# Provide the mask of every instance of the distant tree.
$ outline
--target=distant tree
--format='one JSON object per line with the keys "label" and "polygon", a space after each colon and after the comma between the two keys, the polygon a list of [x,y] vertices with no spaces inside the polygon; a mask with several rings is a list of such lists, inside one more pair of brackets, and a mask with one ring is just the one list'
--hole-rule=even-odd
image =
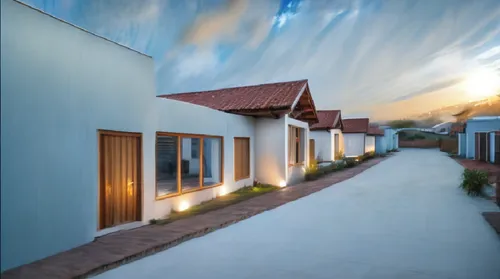
{"label": "distant tree", "polygon": [[421,126],[425,128],[431,127],[444,122],[444,121],[437,116],[433,116],[428,118],[427,118],[421,121]]}
{"label": "distant tree", "polygon": [[396,129],[405,128],[411,128],[416,127],[416,122],[413,120],[396,120],[389,122],[389,126],[392,128]]}

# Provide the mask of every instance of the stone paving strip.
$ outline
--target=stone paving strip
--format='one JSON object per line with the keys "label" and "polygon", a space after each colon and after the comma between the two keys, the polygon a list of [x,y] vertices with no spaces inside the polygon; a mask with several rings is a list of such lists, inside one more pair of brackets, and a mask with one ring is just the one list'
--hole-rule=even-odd
{"label": "stone paving strip", "polygon": [[220,209],[183,219],[164,225],[148,225],[135,229],[121,231],[98,238],[92,242],[29,264],[6,271],[0,277],[4,279],[19,278],[84,278],[95,275],[175,246],[187,240],[205,235],[213,231],[230,225],[258,214],[306,196],[335,184],[351,178],[390,157],[372,159],[352,168],[331,173],[314,181],[307,181],[272,192]]}

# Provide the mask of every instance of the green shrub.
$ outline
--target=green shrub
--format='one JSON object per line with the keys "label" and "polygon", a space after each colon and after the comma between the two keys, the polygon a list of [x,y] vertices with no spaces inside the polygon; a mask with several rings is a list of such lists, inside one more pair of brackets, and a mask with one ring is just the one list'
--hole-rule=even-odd
{"label": "green shrub", "polygon": [[472,196],[476,196],[480,195],[483,187],[485,185],[488,183],[488,173],[485,171],[473,169],[465,169],[462,175],[462,182],[460,186],[468,195]]}
{"label": "green shrub", "polygon": [[357,165],[359,161],[359,159],[355,157],[350,157],[345,159],[345,167],[349,168],[353,167]]}
{"label": "green shrub", "polygon": [[420,134],[415,134],[414,137],[416,139],[426,139],[426,137],[424,135]]}
{"label": "green shrub", "polygon": [[314,162],[315,163],[311,163],[308,167],[305,168],[305,174],[313,174],[317,173],[319,169],[318,164]]}
{"label": "green shrub", "polygon": [[313,180],[317,178],[319,170],[319,167],[316,160],[312,160],[309,165],[305,170],[305,179],[309,181],[309,180]]}
{"label": "green shrub", "polygon": [[341,170],[345,168],[345,166],[344,162],[342,162],[340,163],[334,164],[334,165],[336,169],[337,170]]}
{"label": "green shrub", "polygon": [[370,159],[375,157],[375,152],[373,151],[369,152],[368,152],[361,156],[360,156],[359,160],[360,158],[360,161],[362,161]]}
{"label": "green shrub", "polygon": [[343,150],[339,150],[341,151],[335,152],[334,157],[335,160],[343,160],[345,157]]}

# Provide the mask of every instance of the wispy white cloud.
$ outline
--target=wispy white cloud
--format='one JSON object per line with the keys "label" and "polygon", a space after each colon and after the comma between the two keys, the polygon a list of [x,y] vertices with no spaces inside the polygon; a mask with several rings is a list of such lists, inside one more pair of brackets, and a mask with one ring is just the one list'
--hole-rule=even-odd
{"label": "wispy white cloud", "polygon": [[493,47],[477,56],[476,58],[480,60],[485,60],[493,57],[500,54],[500,45],[498,46]]}
{"label": "wispy white cloud", "polygon": [[[52,9],[56,0],[25,0],[37,3],[59,15],[66,13],[66,19],[109,38],[141,51],[151,51],[156,60],[159,93],[202,90],[239,85],[308,78],[317,106],[322,109],[333,108],[342,109],[347,117],[350,113],[375,111],[385,104],[406,105],[413,100],[421,100],[426,96],[462,96],[454,93],[460,85],[459,81],[475,68],[488,67],[500,70],[500,2],[496,0],[468,1],[462,0],[418,1],[302,0],[281,8],[279,0],[222,0],[217,6],[209,5],[207,1],[117,0],[83,1],[67,0],[65,8]],[[427,102],[422,109],[440,105],[444,100]],[[414,106],[411,111],[419,110],[419,106]],[[221,53],[229,53],[222,60]]]}
{"label": "wispy white cloud", "polygon": [[219,62],[216,54],[209,50],[201,50],[203,51],[198,51],[183,53],[182,59],[178,59],[178,63],[176,65],[176,71],[179,78],[183,79],[191,78],[195,78],[203,74],[207,75],[214,72],[219,65]]}
{"label": "wispy white cloud", "polygon": [[248,0],[230,0],[226,6],[214,12],[200,15],[186,32],[182,39],[182,43],[198,45],[211,44],[215,41],[219,41],[225,39],[229,36],[233,36],[238,29],[239,22],[242,16],[246,11],[248,7]]}
{"label": "wispy white cloud", "polygon": [[[478,64],[466,51],[468,45],[460,46],[471,36],[481,31],[481,27],[489,23],[500,10],[500,5],[493,5],[495,1],[478,5],[474,1],[457,4],[453,1],[441,1],[437,4],[432,1],[411,2],[403,1],[382,2],[381,6],[375,7],[368,11],[357,3],[349,2],[328,6],[324,3],[310,1],[304,3],[304,9],[298,11],[293,21],[287,21],[288,26],[261,47],[257,54],[244,49],[236,50],[231,59],[219,69],[219,75],[209,84],[211,88],[305,78],[310,80],[311,88],[319,108],[340,108],[347,111],[371,107],[426,93],[433,89],[440,90],[444,80],[459,80]],[[346,15],[325,32],[325,21],[332,20],[343,9]],[[314,10],[319,6],[322,10]]]}
{"label": "wispy white cloud", "polygon": [[[267,37],[271,31],[272,23],[272,11],[277,9],[279,3],[265,0],[229,0],[227,4],[213,11],[198,16],[183,35],[181,40],[176,44],[174,48],[168,51],[165,57],[167,61],[176,60],[178,64],[173,67],[185,69],[176,76],[180,80],[193,76],[198,76],[200,73],[207,72],[211,78],[216,69],[212,68],[221,64],[215,63],[217,56],[216,45],[225,42],[237,44],[242,48],[248,48],[253,49],[259,46]],[[184,60],[174,58],[181,55],[183,48],[195,46],[195,48],[192,56]],[[210,60],[203,62],[192,59],[192,57],[205,58]],[[190,75],[186,72],[190,70],[194,70]],[[212,55],[207,54],[212,51]]]}

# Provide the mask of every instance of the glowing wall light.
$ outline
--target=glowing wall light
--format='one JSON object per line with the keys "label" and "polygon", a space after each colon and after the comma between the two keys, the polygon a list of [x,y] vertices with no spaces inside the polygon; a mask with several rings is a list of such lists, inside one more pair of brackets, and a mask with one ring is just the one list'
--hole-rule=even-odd
{"label": "glowing wall light", "polygon": [[179,203],[178,211],[184,211],[188,209],[189,208],[189,204],[188,202],[184,200],[185,201],[181,201],[180,205]]}
{"label": "glowing wall light", "polygon": [[224,195],[228,194],[228,190],[224,187],[220,187],[219,194],[220,196],[224,196]]}

